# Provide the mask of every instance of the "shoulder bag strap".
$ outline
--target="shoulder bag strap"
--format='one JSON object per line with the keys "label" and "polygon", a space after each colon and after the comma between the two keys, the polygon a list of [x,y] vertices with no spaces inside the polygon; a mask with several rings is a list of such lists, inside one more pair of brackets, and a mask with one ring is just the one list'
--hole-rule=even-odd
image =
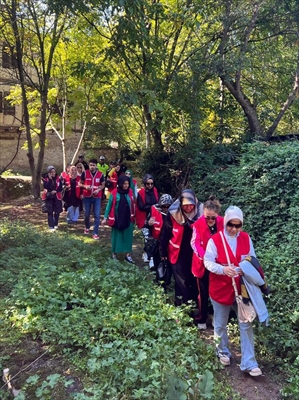
{"label": "shoulder bag strap", "polygon": [[[222,230],[221,232],[220,230],[220,235],[222,240],[225,252],[227,259],[228,265],[231,267],[230,259],[229,256],[225,240],[223,234]],[[237,298],[238,294],[238,291],[236,285],[235,279],[233,277],[232,279],[232,283],[234,288],[235,295]]]}

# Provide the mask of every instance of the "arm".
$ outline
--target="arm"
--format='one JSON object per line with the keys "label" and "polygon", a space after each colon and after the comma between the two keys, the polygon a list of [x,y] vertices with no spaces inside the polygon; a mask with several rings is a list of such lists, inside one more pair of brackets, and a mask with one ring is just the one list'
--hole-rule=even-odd
{"label": "arm", "polygon": [[162,228],[159,243],[159,250],[161,258],[167,258],[168,254],[168,243],[172,236],[172,228],[173,230],[171,215],[168,213]]}
{"label": "arm", "polygon": [[193,231],[191,241],[191,243],[190,243],[193,250],[197,257],[198,257],[201,259],[203,259],[205,252],[205,251],[201,244],[201,238],[199,233],[195,226],[193,224]]}

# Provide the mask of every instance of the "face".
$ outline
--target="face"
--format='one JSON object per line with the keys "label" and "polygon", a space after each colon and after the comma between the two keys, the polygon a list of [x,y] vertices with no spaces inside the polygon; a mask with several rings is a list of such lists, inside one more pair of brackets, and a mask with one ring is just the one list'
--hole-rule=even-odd
{"label": "face", "polygon": [[71,167],[70,168],[70,174],[72,175],[76,175],[77,173],[77,167],[73,166]]}
{"label": "face", "polygon": [[53,170],[49,171],[49,173],[48,173],[50,177],[55,177],[56,173],[56,170],[55,169],[51,169]]}
{"label": "face", "polygon": [[99,161],[101,165],[103,165],[105,160],[104,159],[100,159]]}
{"label": "face", "polygon": [[89,168],[91,172],[95,172],[97,168],[97,165],[94,163],[89,163]]}
{"label": "face", "polygon": [[215,223],[216,219],[218,215],[215,211],[205,208],[204,211],[204,217],[206,221],[208,226],[213,226]]}
{"label": "face", "polygon": [[120,165],[117,165],[115,168],[116,171],[119,171],[120,169]]}
{"label": "face", "polygon": [[83,170],[82,165],[77,165],[77,170],[79,174],[82,174]]}
{"label": "face", "polygon": [[181,206],[184,212],[188,214],[188,213],[192,212],[195,208],[195,205],[193,204],[185,204]]}
{"label": "face", "polygon": [[146,188],[148,189],[152,189],[154,184],[153,180],[152,179],[148,179],[146,182]]}
{"label": "face", "polygon": [[126,171],[125,174],[126,176],[131,177],[131,173],[128,171]]}
{"label": "face", "polygon": [[125,180],[122,186],[123,189],[126,190],[129,188],[129,183],[126,179],[126,182]]}
{"label": "face", "polygon": [[171,204],[164,204],[166,205],[162,205],[161,208],[165,213],[168,209],[169,209],[170,205]]}
{"label": "face", "polygon": [[236,234],[242,230],[242,222],[238,219],[232,219],[227,223],[226,228],[226,230],[229,236],[234,236],[238,235]]}

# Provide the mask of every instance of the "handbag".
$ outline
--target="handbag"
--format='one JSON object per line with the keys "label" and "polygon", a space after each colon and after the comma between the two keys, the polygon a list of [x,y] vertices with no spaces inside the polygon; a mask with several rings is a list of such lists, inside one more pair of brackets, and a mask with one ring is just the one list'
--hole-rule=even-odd
{"label": "handbag", "polygon": [[[240,323],[245,323],[250,322],[251,324],[256,317],[256,312],[251,302],[252,301],[249,301],[245,304],[241,295],[238,294],[236,283],[234,278],[232,278],[232,284],[234,289],[238,312],[238,319]],[[223,244],[228,264],[231,267],[230,259],[228,253],[224,237],[222,232],[220,232],[220,234]]]}
{"label": "handbag", "polygon": [[171,270],[169,265],[168,260],[164,259],[163,261],[162,259],[157,268],[157,280],[160,282],[164,282],[165,287],[166,286],[170,284],[171,278]]}

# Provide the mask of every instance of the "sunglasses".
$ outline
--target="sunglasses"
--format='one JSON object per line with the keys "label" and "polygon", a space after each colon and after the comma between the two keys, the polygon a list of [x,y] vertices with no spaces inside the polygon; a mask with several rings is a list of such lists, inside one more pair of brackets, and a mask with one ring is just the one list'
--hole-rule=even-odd
{"label": "sunglasses", "polygon": [[242,223],[236,224],[229,222],[227,224],[228,227],[233,228],[240,229],[242,227]]}
{"label": "sunglasses", "polygon": [[205,218],[206,220],[210,220],[215,221],[216,220],[216,216],[206,216]]}
{"label": "sunglasses", "polygon": [[153,182],[146,182],[146,185],[149,186],[153,186],[154,185]]}

